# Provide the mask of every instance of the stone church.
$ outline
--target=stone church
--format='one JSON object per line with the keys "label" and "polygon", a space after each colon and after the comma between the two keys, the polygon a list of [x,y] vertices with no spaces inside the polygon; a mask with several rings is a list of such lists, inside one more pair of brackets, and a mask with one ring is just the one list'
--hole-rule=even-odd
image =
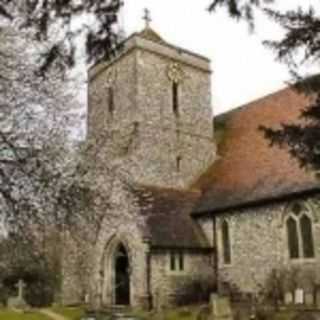
{"label": "stone church", "polygon": [[[63,303],[70,304],[81,302],[84,296],[97,305],[127,305],[146,308],[181,303],[198,290],[224,290],[242,295],[258,293],[265,287],[274,270],[287,275],[283,281],[284,290],[293,291],[292,283],[311,294],[320,281],[320,219],[318,191],[319,184],[315,176],[304,171],[289,155],[287,150],[271,147],[258,128],[262,125],[276,129],[280,124],[298,121],[301,110],[309,102],[306,97],[289,88],[285,89],[215,118],[212,123],[211,72],[210,61],[205,57],[168,43],[148,25],[144,30],[129,37],[124,43],[121,51],[113,60],[96,65],[89,71],[88,98],[88,139],[94,139],[95,157],[91,160],[97,166],[96,179],[106,190],[106,199],[100,199],[92,210],[102,210],[104,201],[110,203],[105,212],[97,237],[96,245],[87,253],[91,265],[87,288],[81,289],[75,272],[66,269],[63,281]],[[113,179],[111,189],[106,165],[130,178],[130,189],[120,177]]]}

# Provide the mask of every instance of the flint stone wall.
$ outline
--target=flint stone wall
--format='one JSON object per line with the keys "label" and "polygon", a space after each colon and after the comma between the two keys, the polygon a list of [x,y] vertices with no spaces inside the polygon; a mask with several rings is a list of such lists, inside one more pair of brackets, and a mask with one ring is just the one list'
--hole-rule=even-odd
{"label": "flint stone wall", "polygon": [[[179,85],[179,117],[174,114],[172,106],[172,82],[168,76],[168,69],[173,60],[162,55],[139,48],[134,48],[109,65],[94,69],[90,72],[88,133],[90,139],[104,140],[106,161],[114,161],[122,166],[135,181],[142,184],[168,188],[173,187],[186,188],[191,185],[200,174],[204,172],[213,161],[215,156],[215,148],[213,137],[210,84],[210,72],[181,62],[181,66],[184,72],[184,79]],[[109,94],[108,87],[113,89],[114,110],[111,114],[108,109]]]}
{"label": "flint stone wall", "polygon": [[[259,206],[239,210],[235,210],[217,215],[218,264],[219,276],[218,282],[221,290],[222,283],[234,286],[235,290],[244,293],[257,292],[266,287],[273,271],[277,271],[278,276],[282,277],[282,282],[283,290],[293,291],[292,286],[303,288],[306,291],[312,291],[315,284],[320,282],[320,245],[320,225],[319,221],[320,215],[318,200],[311,198],[303,199],[298,202],[309,206],[313,222],[313,233],[315,254],[315,258],[309,259],[304,258],[293,260],[289,259],[287,234],[285,220],[290,206],[294,202],[284,202],[275,204]],[[223,254],[221,225],[224,220],[229,224],[231,247],[231,264],[225,265],[223,262]]]}
{"label": "flint stone wall", "polygon": [[[182,303],[182,304],[189,299],[192,294],[193,303],[198,302],[197,299],[206,291],[214,287],[215,283],[213,268],[212,253],[206,253],[208,254],[186,251],[184,253],[184,271],[174,271],[170,270],[170,251],[161,251],[163,250],[154,252],[151,259],[151,289],[153,304],[155,308],[159,309]],[[198,288],[195,290],[192,288]]]}
{"label": "flint stone wall", "polygon": [[[135,36],[121,55],[111,63],[103,63],[93,68],[89,73],[88,114],[88,142],[92,147],[92,155],[88,153],[88,163],[93,164],[91,168],[92,178],[101,196],[96,198],[92,210],[100,215],[105,214],[97,233],[97,237],[88,253],[88,266],[91,270],[88,282],[91,302],[97,305],[114,303],[114,293],[112,287],[112,273],[109,262],[117,243],[123,243],[129,254],[131,273],[131,304],[135,306],[142,305],[149,294],[147,288],[147,257],[150,250],[146,225],[135,198],[119,181],[114,184],[115,170],[123,170],[118,173],[132,183],[167,188],[188,188],[213,162],[215,155],[211,111],[210,76],[209,61],[170,46],[162,46]],[[204,255],[200,253],[186,254],[186,270],[183,276],[168,274],[168,254],[151,256],[151,279],[152,295],[162,290],[160,301],[169,300],[168,296],[177,294],[178,287],[182,287],[193,279],[201,277],[208,279],[212,276],[211,255]],[[183,71],[183,78],[179,86],[179,115],[174,114],[173,105],[172,81],[168,76],[169,65],[179,62]],[[64,282],[69,285],[69,297],[79,296],[81,291],[77,286],[77,279],[72,271],[64,270],[67,277]],[[113,98],[113,111],[110,110],[111,89]],[[70,267],[76,268],[77,264],[70,259]]]}
{"label": "flint stone wall", "polygon": [[[76,248],[69,247],[68,253],[69,257],[64,269],[63,286],[63,303],[68,304],[74,304],[83,303],[85,294],[89,293],[91,304],[98,307],[102,305],[109,306],[115,304],[114,278],[113,262],[115,250],[120,243],[124,245],[128,254],[131,273],[130,278],[130,298],[131,306],[143,308],[148,307],[148,303],[152,302],[155,308],[167,307],[185,301],[185,297],[192,295],[196,301],[200,290],[207,290],[215,286],[213,253],[209,251],[194,250],[192,251],[184,250],[184,268],[183,272],[170,270],[170,251],[157,250],[150,247],[148,229],[145,224],[145,217],[140,214],[140,208],[137,204],[134,194],[124,188],[122,182],[115,182],[112,195],[110,199],[112,206],[105,214],[94,246],[87,246],[87,277],[83,278],[79,267],[76,252],[72,253]],[[99,201],[94,210],[101,210],[102,206]],[[148,259],[150,259],[150,268],[148,271]],[[148,281],[150,285],[150,293],[148,289]],[[191,291],[196,287],[196,291]]]}

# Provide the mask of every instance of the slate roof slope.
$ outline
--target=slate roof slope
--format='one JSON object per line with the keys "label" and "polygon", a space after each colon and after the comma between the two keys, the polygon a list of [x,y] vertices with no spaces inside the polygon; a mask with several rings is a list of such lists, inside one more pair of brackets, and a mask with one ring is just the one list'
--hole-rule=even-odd
{"label": "slate roof slope", "polygon": [[203,190],[203,195],[194,211],[196,213],[216,211],[262,201],[278,198],[319,188],[319,183],[311,172],[307,172],[299,166],[297,160],[291,157],[286,149],[275,146],[271,147],[269,142],[258,129],[261,124],[269,128],[280,128],[281,123],[301,123],[301,110],[311,102],[305,95],[291,88],[287,88],[253,102],[216,118],[215,122],[218,128],[224,127],[220,133],[221,142],[218,146],[219,159],[201,176],[194,186]]}
{"label": "slate roof slope", "polygon": [[177,190],[152,187],[142,187],[137,194],[139,201],[139,205],[142,211],[142,215],[146,216],[147,228],[147,236],[150,238],[152,247],[157,248],[175,248],[179,249],[183,248],[192,249],[210,249],[210,246],[200,226],[195,222],[191,216],[191,212],[199,197],[200,192],[189,192]]}

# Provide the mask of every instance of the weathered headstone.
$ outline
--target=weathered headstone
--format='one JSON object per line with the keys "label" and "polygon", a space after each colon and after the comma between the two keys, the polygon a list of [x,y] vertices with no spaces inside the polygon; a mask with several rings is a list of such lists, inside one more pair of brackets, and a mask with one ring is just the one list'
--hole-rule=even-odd
{"label": "weathered headstone", "polygon": [[213,318],[216,320],[233,320],[233,317],[230,303],[230,299],[226,297],[220,297],[216,294],[212,294],[210,298],[211,307]]}
{"label": "weathered headstone", "polygon": [[24,289],[26,286],[26,284],[20,279],[17,284],[16,286],[18,290],[18,296],[14,297],[9,297],[7,303],[7,304],[9,308],[18,309],[24,309],[28,308],[28,306],[24,299]]}
{"label": "weathered headstone", "polygon": [[307,306],[311,306],[314,305],[314,297],[313,293],[307,292],[305,294],[304,301],[305,299],[305,303]]}
{"label": "weathered headstone", "polygon": [[295,291],[295,295],[294,299],[295,297],[294,301],[295,299],[295,304],[303,304],[304,302],[304,293],[303,289],[299,288],[298,287]]}
{"label": "weathered headstone", "polygon": [[317,317],[316,316],[316,315],[310,312],[307,312],[304,311],[300,312],[295,316],[291,319],[294,320],[316,320],[319,318]]}
{"label": "weathered headstone", "polygon": [[317,286],[315,292],[315,304],[319,309],[320,307],[320,286]]}
{"label": "weathered headstone", "polygon": [[293,296],[292,292],[288,291],[290,292],[286,292],[284,298],[285,305],[289,305],[293,303]]}

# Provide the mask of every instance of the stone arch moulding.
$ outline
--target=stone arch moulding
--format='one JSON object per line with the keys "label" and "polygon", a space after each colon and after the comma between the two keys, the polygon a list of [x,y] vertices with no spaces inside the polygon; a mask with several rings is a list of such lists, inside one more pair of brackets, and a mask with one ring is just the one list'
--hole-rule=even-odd
{"label": "stone arch moulding", "polygon": [[318,200],[319,201],[311,199],[306,201],[305,200],[305,204],[307,208],[308,208],[312,215],[312,220],[313,218],[314,223],[318,223],[319,221],[319,219],[320,201]]}
{"label": "stone arch moulding", "polygon": [[[128,257],[129,263],[129,274],[132,275],[132,268],[131,270],[132,262],[132,255],[130,247],[129,242],[125,236],[121,235],[114,235],[109,238],[104,248],[103,255],[101,261],[99,273],[101,292],[101,301],[102,305],[115,305],[116,303],[115,282],[116,284],[115,265],[115,256],[120,245],[122,245],[125,249]],[[129,300],[132,300],[131,296]]]}
{"label": "stone arch moulding", "polygon": [[293,213],[293,209],[295,205],[299,205],[301,207],[301,211],[305,213],[314,223],[317,223],[319,219],[316,212],[316,204],[311,200],[302,200],[300,201],[295,201],[284,206],[283,211],[282,209],[281,220],[279,226],[281,228],[283,227],[286,222],[287,219],[290,214]]}

